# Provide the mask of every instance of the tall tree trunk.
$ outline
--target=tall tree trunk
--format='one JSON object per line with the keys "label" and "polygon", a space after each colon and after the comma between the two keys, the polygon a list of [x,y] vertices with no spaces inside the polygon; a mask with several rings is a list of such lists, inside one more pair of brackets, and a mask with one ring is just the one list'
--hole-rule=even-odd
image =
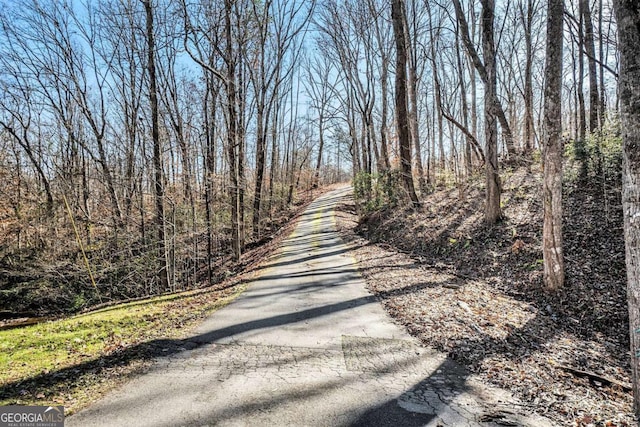
{"label": "tall tree trunk", "polygon": [[527,4],[526,11],[521,9],[520,14],[521,19],[524,29],[525,45],[526,51],[525,62],[524,85],[524,105],[525,109],[524,126],[524,152],[528,153],[533,149],[534,141],[534,125],[533,86],[533,75],[532,71],[533,67],[533,31],[534,7],[533,0],[527,0]]}
{"label": "tall tree trunk", "polygon": [[640,418],[640,217],[640,2],[636,0],[613,0],[618,27],[618,46],[620,54],[620,72],[618,84],[620,103],[621,125],[623,144],[623,193],[622,197],[624,216],[624,228],[626,255],[628,304],[630,336],[630,347],[634,400],[634,411]]}
{"label": "tall tree trunk", "polygon": [[[492,80],[496,80],[495,57],[495,47],[493,31],[494,9],[494,1],[481,1],[483,8],[483,16],[487,5],[491,7],[490,17],[491,23],[491,49],[490,58],[485,57],[483,62],[478,53],[470,37],[469,32],[468,24],[461,5],[460,0],[453,0],[457,20],[460,27],[460,33],[464,44],[469,55],[485,86],[497,86]],[[507,150],[507,156],[515,155],[515,147],[512,132],[501,103],[497,95],[497,90],[486,90],[485,98],[490,97],[489,100],[485,99],[485,104],[492,103],[493,114],[500,123]],[[485,19],[481,18],[481,28],[483,36],[483,54],[486,47],[484,42],[485,30]],[[490,65],[486,64],[490,59],[494,63]],[[492,68],[491,72],[493,75],[492,77],[488,68]]]}
{"label": "tall tree trunk", "polygon": [[278,88],[274,96],[276,100],[275,106],[273,110],[273,117],[271,121],[271,157],[269,177],[269,198],[267,211],[271,214],[273,203],[274,181],[277,171],[279,152],[277,140],[278,138],[278,128],[280,112],[282,103],[286,101],[284,96],[280,97]]}
{"label": "tall tree trunk", "polygon": [[380,124],[381,146],[381,152],[382,164],[385,170],[390,169],[389,153],[387,139],[387,133],[388,129],[387,125],[388,109],[388,87],[387,89],[388,72],[386,69],[389,65],[388,61],[385,56],[383,60],[383,69],[381,75],[381,87],[382,97],[381,104],[382,102]]}
{"label": "tall tree trunk", "polygon": [[402,177],[411,201],[415,207],[420,205],[415,190],[413,181],[411,161],[411,145],[410,140],[407,95],[407,50],[405,34],[406,28],[406,16],[404,0],[392,0],[392,18],[397,52],[396,69],[396,92],[395,96],[396,112],[396,117],[400,150],[400,157]]}
{"label": "tall tree trunk", "polygon": [[[436,183],[437,179],[436,170],[436,137],[435,133],[436,125],[436,120],[439,112],[435,106],[436,102],[432,102],[431,105],[434,106],[433,111],[431,118],[431,124],[430,129],[432,129],[430,148],[429,152],[430,156],[428,160],[429,167],[430,171],[429,176],[430,182],[432,185]],[[438,138],[441,134],[440,132]],[[435,99],[435,93],[434,96]]]}
{"label": "tall tree trunk", "polygon": [[[409,124],[411,139],[415,150],[416,170],[418,177],[419,188],[422,195],[425,195],[428,191],[425,179],[422,159],[418,115],[417,70],[417,41],[413,38],[417,37],[415,27],[412,35],[409,31],[409,25],[405,25],[404,29],[405,33],[405,43],[409,52],[408,59],[408,77],[407,81],[408,89]],[[414,9],[413,18],[414,28],[416,18]],[[416,6],[414,1],[413,6]]]}
{"label": "tall tree trunk", "polygon": [[594,40],[594,33],[593,26],[589,4],[589,0],[579,0],[580,12],[584,22],[584,36],[585,49],[587,54],[589,73],[589,109],[589,131],[592,133],[598,129],[599,103],[600,105],[597,75],[597,67]]}
{"label": "tall tree trunk", "polygon": [[438,71],[438,65],[436,59],[436,53],[435,38],[432,32],[431,39],[431,61],[434,87],[435,109],[434,113],[437,117],[438,137],[439,163],[440,173],[444,173],[445,165],[444,135],[443,124],[443,116],[442,93]]}
{"label": "tall tree trunk", "polygon": [[[260,214],[262,203],[262,197],[264,177],[266,166],[266,124],[264,106],[262,102],[258,101],[257,112],[256,165],[256,178],[253,205],[253,214],[252,223],[254,237],[260,238]],[[263,92],[262,99],[263,101],[266,95]]]}
{"label": "tall tree trunk", "polygon": [[562,231],[562,155],[563,151],[562,136],[561,94],[562,88],[562,58],[563,52],[562,38],[553,35],[562,34],[563,28],[563,16],[564,0],[548,0],[545,87],[545,107],[544,112],[546,132],[546,138],[543,151],[544,173],[543,196],[544,213],[543,236],[544,282],[546,289],[553,291],[562,287],[564,282],[564,269]]}
{"label": "tall tree trunk", "polygon": [[574,141],[577,141],[578,137],[578,99],[576,87],[577,76],[576,71],[577,64],[576,61],[577,55],[576,57],[575,48],[572,42],[570,44],[571,51],[570,56],[572,59],[572,80],[574,84],[571,91],[571,97],[573,104],[569,103],[569,114],[571,118],[570,125],[570,131],[572,132]]}
{"label": "tall tree trunk", "polygon": [[[212,267],[213,255],[213,226],[213,214],[212,210],[213,194],[213,175],[215,172],[215,119],[216,115],[215,100],[217,97],[217,92],[211,90],[212,85],[209,76],[205,79],[206,85],[206,89],[203,104],[203,108],[205,139],[205,146],[203,150],[204,171],[205,209],[205,215],[207,235],[207,277],[209,282],[212,282],[213,271]],[[210,110],[210,105],[213,106]]]}
{"label": "tall tree trunk", "polygon": [[239,245],[242,253],[246,236],[245,225],[245,203],[246,181],[245,165],[246,155],[246,94],[247,90],[246,83],[246,64],[243,60],[243,56],[239,56],[238,65],[237,107],[238,120],[236,128],[237,154],[238,190],[238,227]]}
{"label": "tall tree trunk", "polygon": [[484,100],[485,112],[486,176],[485,221],[489,224],[494,224],[502,218],[500,202],[501,194],[498,159],[498,142],[496,110],[497,86],[496,59],[494,37],[494,0],[482,0],[482,7],[481,22],[484,65],[486,72],[485,95]]}
{"label": "tall tree trunk", "polygon": [[583,18],[583,14],[580,13],[578,27],[578,55],[577,88],[576,86],[578,106],[577,104],[578,115],[576,149],[576,157],[580,163],[579,175],[581,180],[585,179],[587,175],[586,135],[586,112],[584,96],[584,41]]}
{"label": "tall tree trunk", "polygon": [[[390,63],[388,49],[387,39],[382,35],[386,28],[384,23],[380,20],[376,19],[374,24],[375,38],[380,57],[380,77],[379,81],[381,93],[381,106],[380,127],[379,127],[381,146],[380,147],[380,160],[378,166],[379,171],[385,171],[390,169],[390,165],[387,135],[388,129],[388,76]],[[371,14],[375,16],[379,13],[374,0],[368,0],[367,3]]]}
{"label": "tall tree trunk", "polygon": [[146,16],[146,30],[148,54],[148,62],[147,66],[149,75],[150,101],[152,125],[153,154],[154,176],[155,208],[155,223],[157,231],[158,273],[159,290],[162,292],[169,290],[168,270],[167,255],[165,245],[164,189],[162,160],[161,153],[161,145],[159,131],[159,119],[155,57],[154,27],[153,16],[153,7],[150,0],[143,0]]}
{"label": "tall tree trunk", "polygon": [[[441,173],[443,173],[445,168],[445,157],[443,131],[443,111],[441,91],[440,81],[438,71],[438,65],[436,55],[437,47],[436,45],[440,35],[439,30],[434,31],[434,27],[433,18],[430,6],[426,2],[429,19],[430,51],[431,55],[430,54],[433,81],[434,103],[435,103],[434,120],[437,118],[438,135],[438,148],[440,153],[439,160],[439,168]],[[435,157],[435,151],[431,154]]]}
{"label": "tall tree trunk", "polygon": [[598,14],[599,50],[599,81],[600,89],[599,120],[599,128],[602,129],[604,125],[606,114],[606,91],[604,78],[605,64],[604,43],[603,24],[604,26],[603,17],[603,0],[599,0]]}
{"label": "tall tree trunk", "polygon": [[224,5],[225,9],[224,24],[224,28],[226,47],[225,52],[226,72],[227,112],[228,129],[227,130],[227,151],[229,166],[229,170],[231,181],[231,209],[232,243],[233,254],[235,259],[239,260],[242,254],[242,244],[240,222],[240,189],[238,161],[238,122],[237,101],[236,78],[236,64],[234,54],[231,18],[233,4],[232,0],[225,0]]}
{"label": "tall tree trunk", "polygon": [[[389,61],[386,50],[382,48],[381,41],[379,41],[380,47],[382,51],[381,54],[382,66],[380,78],[381,94],[381,110],[380,127],[381,149],[381,163],[384,170],[388,170],[390,167],[389,155],[387,139],[387,128],[388,106],[388,88],[387,86]],[[381,40],[380,36],[377,37]]]}
{"label": "tall tree trunk", "polygon": [[318,155],[315,168],[313,183],[313,188],[317,188],[319,185],[320,171],[322,164],[322,159],[325,142],[324,139],[324,108],[323,106],[318,119],[318,134],[319,142]]}
{"label": "tall tree trunk", "polygon": [[[460,88],[460,98],[462,118],[462,124],[464,128],[468,130],[468,113],[467,90],[462,59],[459,32],[459,26],[456,26],[456,56],[458,72],[458,80]],[[472,146],[470,135],[463,131],[465,138],[464,148],[463,146],[465,172],[467,177],[471,176],[472,172],[472,151],[471,144]]]}
{"label": "tall tree trunk", "polygon": [[[471,120],[471,132],[477,139],[478,133],[478,117],[477,98],[476,75],[476,67],[474,66],[472,58],[467,50],[467,58],[469,66],[471,97],[471,112],[470,116]],[[476,16],[473,10],[473,5],[470,4],[471,37],[475,36],[477,25],[476,20]],[[460,27],[458,31],[462,31]]]}

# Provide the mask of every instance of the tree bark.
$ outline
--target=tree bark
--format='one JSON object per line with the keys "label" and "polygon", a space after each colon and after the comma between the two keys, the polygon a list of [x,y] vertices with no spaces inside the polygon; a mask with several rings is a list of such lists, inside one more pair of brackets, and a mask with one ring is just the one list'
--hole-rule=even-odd
{"label": "tree bark", "polygon": [[599,83],[600,87],[599,120],[599,127],[601,130],[604,125],[606,113],[606,92],[604,76],[605,64],[604,42],[603,25],[604,25],[603,18],[603,0],[599,0],[598,15],[598,28],[599,34],[598,38],[599,42]]}
{"label": "tree bark", "polygon": [[534,143],[534,138],[535,130],[534,125],[533,84],[533,72],[532,74],[534,56],[533,51],[533,31],[534,7],[533,0],[527,0],[526,11],[521,7],[520,14],[521,22],[524,28],[525,46],[526,50],[525,61],[524,86],[524,105],[525,109],[524,126],[524,153],[528,153],[533,149]]}
{"label": "tree bark", "polygon": [[240,183],[238,161],[238,123],[237,100],[236,77],[236,60],[234,56],[233,39],[231,18],[233,5],[232,0],[225,0],[224,5],[224,30],[226,46],[225,52],[226,74],[225,83],[227,95],[227,120],[228,124],[227,135],[227,151],[231,183],[231,212],[232,246],[233,253],[235,260],[239,260],[242,254],[242,245],[240,221]]}
{"label": "tree bark", "polygon": [[589,0],[580,0],[580,12],[583,18],[584,26],[584,39],[585,49],[587,54],[589,73],[589,132],[594,133],[598,128],[599,105],[600,105],[598,85],[597,74],[597,68],[595,52],[594,37],[594,33],[593,26],[589,4]]}
{"label": "tree bark", "polygon": [[623,193],[622,197],[624,216],[624,228],[626,255],[628,305],[629,316],[631,361],[634,399],[634,411],[640,418],[640,257],[640,2],[636,0],[613,0],[618,27],[618,46],[620,54],[620,72],[618,86],[620,101],[620,113],[623,144]]}
{"label": "tree bark", "polygon": [[411,145],[409,127],[407,92],[407,50],[405,34],[406,20],[405,6],[403,0],[392,0],[392,19],[397,52],[396,53],[396,92],[395,96],[396,112],[396,117],[400,150],[400,155],[401,169],[403,180],[411,201],[414,206],[419,206],[419,203],[413,181],[411,161]]}
{"label": "tree bark", "polygon": [[[434,112],[434,121],[437,117],[438,140],[439,158],[439,164],[440,172],[443,173],[445,168],[446,159],[445,158],[443,123],[443,112],[442,98],[439,74],[438,75],[437,50],[438,48],[436,44],[440,36],[439,30],[438,28],[434,33],[434,27],[439,28],[440,24],[439,23],[434,25],[433,18],[430,6],[427,4],[427,10],[429,18],[430,50],[430,58],[432,71],[433,87],[433,95],[435,107]],[[435,150],[432,154],[435,158]]]}
{"label": "tree bark", "polygon": [[579,174],[580,180],[586,179],[587,173],[586,133],[587,126],[586,123],[586,112],[584,96],[584,43],[583,16],[580,12],[579,15],[577,41],[577,58],[573,59],[577,62],[576,89],[577,107],[576,105],[577,115],[575,149],[575,155],[580,164],[579,169]]}
{"label": "tree bark", "polygon": [[[421,145],[418,118],[417,67],[417,43],[415,39],[417,36],[415,28],[411,35],[408,24],[404,25],[405,35],[405,43],[409,52],[408,59],[408,76],[407,83],[408,87],[409,125],[410,133],[415,152],[416,170],[418,177],[419,188],[422,195],[425,195],[428,191],[424,173],[421,150]],[[413,19],[416,19],[414,15]]]}
{"label": "tree bark", "polygon": [[[460,35],[468,53],[485,86],[495,85],[491,80],[495,80],[496,76],[491,76],[490,72],[495,74],[495,44],[493,41],[493,29],[494,1],[482,1],[483,9],[483,15],[487,5],[491,3],[491,28],[492,32],[491,36],[492,48],[491,59],[494,63],[493,65],[488,65],[489,58],[485,56],[484,63],[478,54],[469,35],[469,31],[468,24],[463,12],[461,4],[459,0],[453,0],[457,19],[460,29]],[[500,123],[507,150],[507,155],[511,156],[515,154],[515,147],[513,139],[513,135],[501,103],[497,95],[497,90],[486,92],[485,99],[485,106],[488,102],[493,104],[494,115]],[[482,31],[484,36],[485,32],[483,27]],[[482,19],[482,25],[484,25],[484,19]],[[484,53],[484,41],[483,43],[483,54]]]}
{"label": "tree bark", "polygon": [[436,109],[435,113],[437,116],[438,139],[439,159],[439,164],[440,172],[444,173],[446,162],[446,156],[444,146],[443,114],[442,97],[442,93],[438,71],[438,65],[435,59],[436,51],[432,40],[432,60],[434,92],[435,103]]}
{"label": "tree bark", "polygon": [[[471,120],[470,131],[471,133],[477,140],[478,130],[477,96],[476,79],[476,68],[475,68],[468,52],[467,53],[467,61],[470,80],[471,103],[470,114],[470,122]],[[476,33],[476,19],[471,6],[471,37]],[[486,161],[483,153],[482,159],[483,163]],[[461,30],[459,26],[458,30],[459,34]]]}
{"label": "tree bark", "polygon": [[501,190],[499,173],[498,156],[497,111],[498,107],[494,99],[497,99],[497,84],[496,61],[494,37],[494,0],[482,0],[482,7],[481,22],[484,65],[486,75],[484,105],[485,109],[486,179],[485,218],[486,223],[492,225],[499,221],[502,217],[500,202],[501,196]]}
{"label": "tree bark", "polygon": [[548,0],[547,29],[545,94],[544,114],[546,133],[543,155],[544,172],[543,195],[544,213],[543,236],[544,284],[547,290],[554,291],[562,287],[564,282],[564,269],[562,231],[562,154],[563,150],[562,137],[561,95],[562,85],[562,38],[553,35],[562,34],[563,28],[563,16],[564,0]]}
{"label": "tree bark", "polygon": [[169,288],[167,255],[165,245],[164,191],[162,159],[161,154],[161,145],[159,133],[159,120],[155,55],[154,27],[153,16],[153,7],[150,0],[142,0],[144,5],[146,16],[146,31],[148,54],[148,62],[147,66],[149,77],[149,90],[152,124],[153,156],[154,173],[155,221],[157,232],[158,273],[159,291],[166,292]]}
{"label": "tree bark", "polygon": [[[264,104],[258,100],[257,112],[256,165],[256,178],[253,205],[253,216],[252,220],[253,232],[254,237],[260,238],[260,226],[262,199],[264,176],[266,168],[266,138],[267,134]],[[265,95],[263,92],[261,100],[264,100]]]}
{"label": "tree bark", "polygon": [[[390,169],[390,164],[388,150],[387,136],[388,98],[388,88],[387,84],[388,80],[389,59],[388,55],[387,46],[384,41],[382,34],[384,30],[380,28],[382,24],[377,19],[374,26],[378,48],[380,52],[381,64],[380,76],[381,102],[381,109],[380,126],[379,128],[381,144],[380,150],[381,158],[379,169],[384,170]],[[373,8],[372,1],[370,0],[368,3],[372,13],[378,13]]]}
{"label": "tree bark", "polygon": [[205,76],[206,89],[203,101],[203,111],[205,138],[205,146],[203,151],[204,177],[205,215],[207,234],[207,278],[210,283],[213,277],[212,260],[213,262],[213,214],[212,210],[213,192],[213,177],[216,171],[216,152],[215,147],[216,129],[215,125],[216,117],[216,111],[215,104],[217,96],[217,91],[212,89],[212,82],[210,76]]}
{"label": "tree bark", "polygon": [[462,119],[462,123],[461,125],[454,123],[462,131],[465,136],[465,143],[463,148],[464,156],[465,172],[467,177],[472,176],[472,156],[471,154],[472,136],[475,140],[475,136],[469,134],[468,129],[468,113],[467,92],[461,50],[459,30],[459,24],[456,27],[456,56],[458,72],[458,80],[460,88],[460,99]]}

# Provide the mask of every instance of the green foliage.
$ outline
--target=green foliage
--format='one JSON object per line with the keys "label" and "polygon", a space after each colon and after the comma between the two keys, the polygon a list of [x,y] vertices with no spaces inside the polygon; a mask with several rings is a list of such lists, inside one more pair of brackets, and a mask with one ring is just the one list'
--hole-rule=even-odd
{"label": "green foliage", "polygon": [[85,307],[87,304],[87,300],[84,294],[85,293],[78,293],[80,294],[76,294],[73,298],[72,309],[74,311],[78,311]]}
{"label": "green foliage", "polygon": [[601,141],[601,154],[603,161],[603,165],[605,172],[609,175],[621,176],[622,160],[622,138],[620,130],[620,124],[618,120],[614,123],[609,122],[603,131]]}
{"label": "green foliage", "polygon": [[544,265],[544,260],[542,259],[536,259],[536,260],[530,263],[528,263],[524,265],[527,269],[532,270],[536,270],[540,268],[540,267]]}
{"label": "green foliage", "polygon": [[439,189],[451,189],[455,188],[458,183],[458,178],[457,180],[456,174],[453,170],[446,168],[443,170],[438,170],[435,174],[435,186]]}
{"label": "green foliage", "polygon": [[362,171],[357,174],[353,182],[354,192],[354,197],[357,205],[361,212],[365,214],[382,209],[397,206],[400,197],[403,193],[399,170],[390,170],[371,174]]}
{"label": "green foliage", "polygon": [[364,199],[368,199],[370,195],[371,183],[372,176],[366,172],[361,171],[356,174],[353,182],[354,194],[355,201],[359,203]]}
{"label": "green foliage", "polygon": [[566,178],[570,180],[585,180],[596,176],[609,182],[620,182],[622,159],[622,143],[619,119],[616,117],[609,119],[602,130],[591,134],[583,141],[574,140],[565,145],[565,157],[573,163],[574,167],[566,169]]}
{"label": "green foliage", "polygon": [[531,152],[531,154],[532,160],[534,164],[540,164],[542,161],[542,154],[540,149],[536,149]]}

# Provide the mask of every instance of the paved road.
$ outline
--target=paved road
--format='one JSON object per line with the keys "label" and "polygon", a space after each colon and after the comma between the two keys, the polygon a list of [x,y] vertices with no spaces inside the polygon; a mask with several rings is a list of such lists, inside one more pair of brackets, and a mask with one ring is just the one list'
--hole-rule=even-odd
{"label": "paved road", "polygon": [[187,350],[156,360],[152,369],[92,406],[68,419],[67,426],[351,426],[450,426],[503,425],[507,419],[521,425],[544,426],[546,420],[525,418],[514,411],[519,408],[505,391],[487,389],[473,382],[461,368],[441,354],[420,345],[389,318],[375,298],[367,291],[354,263],[335,229],[334,205],[347,191],[346,187],[327,194],[314,201],[302,216],[293,234],[285,241],[278,254],[265,265],[261,274],[238,299],[206,320],[185,343]]}

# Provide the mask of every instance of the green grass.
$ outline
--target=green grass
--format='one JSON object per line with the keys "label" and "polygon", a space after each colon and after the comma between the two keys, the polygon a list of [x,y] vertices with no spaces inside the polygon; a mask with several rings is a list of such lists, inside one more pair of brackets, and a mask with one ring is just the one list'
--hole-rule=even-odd
{"label": "green grass", "polygon": [[[114,367],[96,369],[102,358],[111,356],[123,350],[161,338],[176,339],[186,336],[190,327],[199,320],[232,301],[243,290],[244,286],[237,286],[226,291],[204,290],[187,292],[117,305],[64,319],[0,331],[0,405],[14,404],[63,405],[73,411],[98,397],[144,364],[145,356],[131,357]],[[69,379],[56,379],[57,373],[62,370]]]}

